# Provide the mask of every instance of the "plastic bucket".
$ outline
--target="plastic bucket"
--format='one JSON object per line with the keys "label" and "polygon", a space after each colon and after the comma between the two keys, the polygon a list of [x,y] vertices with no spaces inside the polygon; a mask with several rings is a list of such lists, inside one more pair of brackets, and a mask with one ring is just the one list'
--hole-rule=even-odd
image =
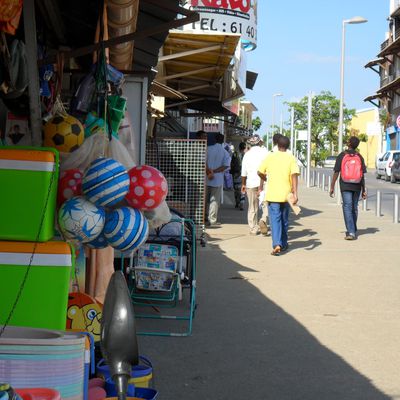
{"label": "plastic bucket", "polygon": [[[127,394],[128,398],[132,396],[146,400],[155,400],[158,394],[157,390],[149,388],[138,388],[140,387],[135,388],[134,384],[129,384],[128,387]],[[107,393],[107,396],[117,396],[117,392],[113,380],[110,378],[108,378],[105,383],[105,389]]]}
{"label": "plastic bucket", "polygon": [[[152,377],[153,370],[151,361],[143,356],[139,356],[141,364],[133,367],[131,371],[131,379],[128,381],[136,386],[136,387],[149,388]],[[102,377],[106,382],[108,378],[111,378],[109,367],[105,363],[104,359],[101,359],[98,363],[96,367],[96,373],[98,377]]]}

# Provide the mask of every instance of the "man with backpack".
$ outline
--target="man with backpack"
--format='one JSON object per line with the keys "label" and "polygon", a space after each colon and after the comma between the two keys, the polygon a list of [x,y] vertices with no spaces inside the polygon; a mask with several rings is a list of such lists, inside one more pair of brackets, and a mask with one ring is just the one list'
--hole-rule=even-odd
{"label": "man with backpack", "polygon": [[355,240],[357,232],[358,202],[360,197],[360,192],[363,199],[367,197],[365,186],[365,182],[364,175],[367,171],[363,157],[356,151],[360,141],[357,137],[353,136],[348,140],[348,149],[340,154],[337,158],[334,168],[334,172],[330,189],[330,196],[333,197],[334,195],[335,184],[340,174],[340,189],[342,196],[342,203],[343,213],[346,229],[345,240]]}

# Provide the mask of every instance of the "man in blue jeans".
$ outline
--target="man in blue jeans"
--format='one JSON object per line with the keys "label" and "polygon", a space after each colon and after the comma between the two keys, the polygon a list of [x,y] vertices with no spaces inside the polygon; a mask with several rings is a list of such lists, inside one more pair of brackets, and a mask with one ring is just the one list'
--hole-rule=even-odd
{"label": "man in blue jeans", "polygon": [[[342,205],[346,231],[345,240],[355,240],[357,237],[358,202],[360,197],[360,192],[363,199],[367,197],[365,186],[365,182],[364,175],[367,171],[363,157],[356,151],[360,141],[356,136],[351,136],[347,144],[348,148],[345,152],[340,153],[336,160],[330,191],[330,195],[332,198],[334,194],[335,184],[340,174],[340,189],[342,197]],[[346,154],[355,155],[360,158],[361,162],[362,175],[359,182],[352,182],[344,181],[342,174],[343,174],[342,165],[343,160]]]}

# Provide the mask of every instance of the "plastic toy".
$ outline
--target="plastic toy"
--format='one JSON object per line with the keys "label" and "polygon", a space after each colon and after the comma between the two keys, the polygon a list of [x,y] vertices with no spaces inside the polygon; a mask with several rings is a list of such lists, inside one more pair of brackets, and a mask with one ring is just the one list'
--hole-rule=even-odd
{"label": "plastic toy", "polygon": [[90,242],[86,243],[86,246],[92,249],[102,249],[108,247],[109,245],[106,238],[102,232],[97,238]]}
{"label": "plastic toy", "polygon": [[70,115],[57,115],[49,120],[44,126],[44,146],[53,147],[62,152],[73,152],[83,143],[84,137],[84,128],[78,119]]}
{"label": "plastic toy", "polygon": [[93,161],[85,173],[83,179],[83,185],[82,187],[84,195],[92,202],[100,206],[111,206],[116,204],[122,200],[128,192],[129,188],[129,176],[123,165],[117,161],[110,158],[99,158]]}
{"label": "plastic toy", "polygon": [[95,341],[100,341],[100,324],[102,313],[101,306],[90,296],[84,293],[69,293],[68,298],[67,320],[66,327],[69,329],[76,331],[86,331],[92,334]]}
{"label": "plastic toy", "polygon": [[78,196],[67,200],[60,208],[58,216],[58,220],[60,228],[65,238],[78,241],[84,243],[90,242],[100,235],[103,229],[105,220],[105,213],[104,209],[98,207],[85,199],[84,197]]}
{"label": "plastic toy", "polygon": [[130,186],[128,194],[126,195],[126,199],[132,207],[142,210],[147,210],[156,208],[164,201],[168,193],[168,187],[167,182],[164,176],[160,171],[153,167],[145,165],[136,167],[129,170]]}
{"label": "plastic toy", "polygon": [[130,252],[134,251],[142,245],[147,239],[149,231],[149,227],[148,222],[141,211],[127,207],[123,207],[107,213],[104,229],[104,234],[109,244],[113,247],[123,252]]}
{"label": "plastic toy", "polygon": [[67,200],[71,198],[82,194],[82,183],[83,173],[78,169],[70,169],[61,173],[58,185],[57,206],[59,207]]}

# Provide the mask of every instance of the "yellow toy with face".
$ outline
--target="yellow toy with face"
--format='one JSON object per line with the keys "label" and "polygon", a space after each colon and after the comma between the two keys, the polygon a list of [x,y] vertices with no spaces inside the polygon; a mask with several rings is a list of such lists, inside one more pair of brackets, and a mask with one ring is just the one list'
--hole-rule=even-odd
{"label": "yellow toy with face", "polygon": [[99,341],[100,339],[102,309],[99,303],[90,296],[84,293],[70,293],[69,297],[67,313],[67,329],[75,331],[86,331],[92,334],[95,341]]}

